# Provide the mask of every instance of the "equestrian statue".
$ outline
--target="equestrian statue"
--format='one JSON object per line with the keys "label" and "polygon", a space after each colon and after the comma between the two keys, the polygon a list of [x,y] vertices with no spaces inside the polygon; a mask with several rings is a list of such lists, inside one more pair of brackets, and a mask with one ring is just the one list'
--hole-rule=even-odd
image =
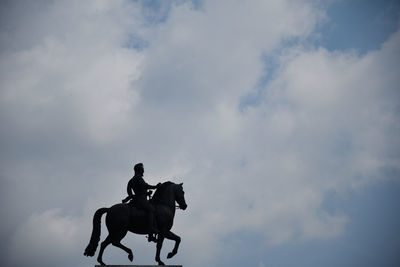
{"label": "equestrian statue", "polygon": [[[160,252],[165,238],[175,241],[175,245],[172,251],[166,257],[170,258],[177,254],[181,238],[169,230],[172,228],[176,207],[185,210],[187,206],[184,195],[183,187],[183,183],[177,184],[169,181],[164,183],[159,183],[155,186],[147,184],[143,179],[144,167],[142,163],[139,163],[134,166],[135,173],[132,179],[128,182],[127,189],[128,196],[122,200],[122,203],[116,204],[109,208],[101,208],[96,211],[93,218],[93,228],[90,241],[84,252],[84,256],[94,256],[100,239],[101,218],[106,212],[106,217],[105,221],[109,234],[100,245],[100,249],[97,260],[101,265],[105,265],[102,259],[104,250],[110,243],[128,253],[128,259],[133,262],[133,254],[132,250],[122,244],[121,241],[129,231],[136,234],[144,235],[148,235],[148,241],[156,242],[156,254],[155,259],[159,265],[165,265],[160,258]],[[153,193],[148,189],[157,189],[150,200],[146,199]],[[174,205],[177,201],[178,206]]]}

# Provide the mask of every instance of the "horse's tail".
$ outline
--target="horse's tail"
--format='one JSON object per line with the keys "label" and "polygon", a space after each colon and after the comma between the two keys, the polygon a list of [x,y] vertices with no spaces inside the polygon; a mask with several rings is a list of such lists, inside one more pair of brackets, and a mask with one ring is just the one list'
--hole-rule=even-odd
{"label": "horse's tail", "polygon": [[101,225],[101,218],[103,214],[107,212],[110,208],[99,208],[95,213],[93,219],[93,228],[91,236],[90,241],[84,252],[85,257],[86,256],[94,256],[96,250],[99,242],[100,241]]}

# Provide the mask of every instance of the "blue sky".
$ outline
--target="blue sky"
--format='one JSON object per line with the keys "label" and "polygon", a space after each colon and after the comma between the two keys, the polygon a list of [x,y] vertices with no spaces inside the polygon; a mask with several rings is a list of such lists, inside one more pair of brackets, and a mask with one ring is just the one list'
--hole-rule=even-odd
{"label": "blue sky", "polygon": [[[332,196],[327,199],[325,208],[331,212],[339,210],[349,216],[351,220],[346,227],[346,233],[332,240],[318,240],[306,242],[296,242],[273,247],[265,246],[255,232],[243,232],[235,233],[225,239],[226,251],[219,261],[221,265],[242,266],[257,266],[261,262],[266,266],[292,266],[296,264],[300,266],[375,266],[379,265],[386,266],[395,266],[399,263],[398,249],[400,245],[400,236],[397,230],[400,220],[395,203],[399,202],[399,183],[387,182],[366,189],[342,198]],[[243,254],[239,261],[231,255]]]}
{"label": "blue sky", "polygon": [[[126,183],[132,175],[134,163],[144,162],[147,181],[152,184],[167,180],[184,183],[189,210],[177,212],[173,231],[183,238],[179,254],[165,263],[190,266],[398,266],[400,245],[399,216],[396,208],[400,197],[400,146],[399,59],[400,37],[399,24],[400,4],[396,1],[294,0],[254,1],[75,1],[11,1],[0,4],[0,124],[0,176],[2,221],[0,253],[3,266],[93,266],[95,259],[81,256],[89,239],[92,217],[97,208],[113,205],[125,197]],[[135,254],[135,264],[152,264],[156,248],[142,237],[128,234],[123,241]],[[116,247],[108,247],[103,260],[110,264],[129,264],[126,254]],[[173,244],[166,240],[162,254],[163,259]],[[106,230],[103,220],[102,239]]]}
{"label": "blue sky", "polygon": [[323,35],[320,45],[332,50],[345,50],[352,49],[356,50],[360,53],[366,53],[371,50],[375,50],[379,49],[381,45],[391,34],[397,30],[398,24],[398,15],[399,5],[398,1],[389,0],[387,1],[362,1],[356,0],[354,1],[334,1],[327,9],[328,21],[321,26],[321,31]]}

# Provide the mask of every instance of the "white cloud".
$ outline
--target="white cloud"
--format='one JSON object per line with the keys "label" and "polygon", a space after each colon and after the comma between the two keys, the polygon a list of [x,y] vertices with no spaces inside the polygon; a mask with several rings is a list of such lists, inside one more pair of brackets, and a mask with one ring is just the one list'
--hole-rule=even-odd
{"label": "white cloud", "polygon": [[[121,44],[126,33],[125,23],[119,21],[118,15],[128,16],[118,8],[99,5],[85,7],[77,3],[67,6],[61,3],[54,4],[43,18],[33,18],[32,23],[43,23],[39,29],[44,32],[40,42],[30,47],[15,51],[5,50],[2,54],[1,74],[3,79],[1,95],[2,107],[10,107],[6,111],[12,114],[13,122],[23,124],[18,126],[26,131],[38,132],[45,134],[50,131],[62,130],[79,138],[87,138],[94,141],[106,141],[110,138],[115,138],[122,126],[126,124],[126,114],[137,101],[137,94],[129,85],[138,75],[138,66],[141,58],[135,51],[121,48]],[[24,31],[15,33],[17,39],[24,38],[25,27]],[[61,24],[61,29],[55,27],[53,20]],[[42,12],[37,12],[36,16],[42,16]]]}

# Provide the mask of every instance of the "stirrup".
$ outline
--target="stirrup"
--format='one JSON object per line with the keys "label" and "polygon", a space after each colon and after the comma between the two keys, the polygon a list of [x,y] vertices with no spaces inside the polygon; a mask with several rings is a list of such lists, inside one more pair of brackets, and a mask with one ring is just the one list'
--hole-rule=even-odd
{"label": "stirrup", "polygon": [[157,243],[158,239],[156,234],[150,234],[147,236],[148,242],[153,242]]}

